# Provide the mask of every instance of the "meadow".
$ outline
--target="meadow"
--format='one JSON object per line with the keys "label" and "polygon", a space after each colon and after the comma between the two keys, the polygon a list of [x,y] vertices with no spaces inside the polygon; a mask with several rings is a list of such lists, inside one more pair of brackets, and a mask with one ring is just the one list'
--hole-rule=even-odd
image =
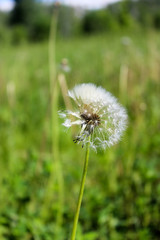
{"label": "meadow", "polygon": [[[76,240],[156,240],[160,239],[160,150],[160,112],[159,108],[160,78],[160,33],[149,31],[151,32],[125,33],[117,33],[92,36],[86,36],[70,39],[57,38],[56,45],[56,62],[57,76],[61,71],[59,65],[63,57],[68,59],[71,71],[65,74],[66,79],[69,89],[79,83],[90,82],[103,87],[117,97],[126,108],[129,117],[127,130],[122,138],[121,142],[105,151],[91,152],[85,189],[80,215]],[[48,52],[48,42],[41,43],[23,43],[19,45],[13,45],[6,43],[1,43],[0,58],[0,189],[0,240],[68,240],[70,234],[78,196],[80,180],[82,172],[85,149],[73,142],[71,131],[67,131],[62,125],[62,120],[58,118],[58,110],[64,110],[65,106],[60,87],[57,86],[58,102],[53,112],[50,96],[49,63]],[[57,158],[53,157],[54,144],[58,147]],[[50,117],[54,111],[55,118]]]}

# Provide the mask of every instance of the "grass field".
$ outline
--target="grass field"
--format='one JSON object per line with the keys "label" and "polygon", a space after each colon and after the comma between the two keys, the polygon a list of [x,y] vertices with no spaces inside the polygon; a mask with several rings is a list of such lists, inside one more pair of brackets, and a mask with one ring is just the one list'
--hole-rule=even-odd
{"label": "grass field", "polygon": [[[102,86],[116,96],[127,109],[129,118],[127,130],[120,143],[105,151],[91,152],[87,178],[77,234],[77,240],[158,240],[160,233],[160,158],[160,121],[159,99],[160,87],[160,37],[158,33],[150,32],[149,33],[127,34],[111,34],[99,36],[91,36],[72,39],[58,39],[56,45],[56,55],[57,73],[62,58],[68,58],[71,69],[66,75],[67,83],[70,89],[76,84],[86,82],[91,82]],[[37,44],[24,44],[16,46],[1,44],[0,57],[0,187],[0,240],[69,240],[77,200],[85,150],[79,145],[74,144],[70,132],[65,130],[61,123],[61,118],[55,126],[51,118],[50,84],[49,77],[48,43],[41,43]],[[57,129],[59,138],[58,146],[58,158],[54,159],[51,150],[54,145],[54,134],[51,129]],[[62,111],[65,107],[60,89],[59,96],[58,109]]]}

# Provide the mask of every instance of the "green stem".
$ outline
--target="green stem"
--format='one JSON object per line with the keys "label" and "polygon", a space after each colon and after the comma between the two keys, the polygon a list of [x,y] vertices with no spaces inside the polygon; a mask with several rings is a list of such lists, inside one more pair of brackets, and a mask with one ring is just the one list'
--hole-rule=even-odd
{"label": "green stem", "polygon": [[90,138],[89,136],[89,140],[87,144],[86,151],[85,160],[83,170],[83,174],[82,176],[80,190],[78,200],[77,207],[75,215],[74,220],[72,231],[71,238],[69,239],[74,240],[75,240],[76,233],[78,221],[80,210],[82,200],[83,196],[84,189],[86,177],[88,165],[89,155],[89,148],[90,142]]}
{"label": "green stem", "polygon": [[58,13],[58,9],[56,8],[53,13],[50,30],[48,50],[49,60],[49,70],[50,86],[51,104],[50,102],[51,114],[51,130],[52,136],[51,134],[52,140],[52,155],[51,155],[53,160],[51,165],[50,176],[48,180],[48,184],[47,185],[43,208],[41,209],[42,213],[42,218],[44,219],[48,219],[52,213],[51,210],[54,203],[53,201],[55,200],[53,195],[55,195],[57,200],[57,196],[58,196],[57,205],[56,204],[57,208],[56,207],[57,212],[56,219],[56,225],[55,229],[57,229],[62,225],[63,219],[64,197],[64,185],[63,176],[60,158],[59,139],[59,132],[58,109],[58,105],[59,89],[58,82],[56,76],[56,35],[57,29]]}
{"label": "green stem", "polygon": [[56,76],[56,40],[57,26],[59,9],[56,6],[52,17],[50,33],[49,40],[49,63],[50,77],[51,99],[51,116],[52,138],[52,156],[54,161],[52,165],[51,174],[49,182],[49,195],[48,197],[50,201],[53,199],[53,185],[56,189],[56,181],[57,179],[58,189],[58,195],[59,199],[58,200],[57,214],[56,221],[58,227],[62,224],[63,202],[63,195],[64,191],[63,186],[63,177],[60,159],[59,138],[59,132],[58,111],[58,97],[59,91],[58,82]]}

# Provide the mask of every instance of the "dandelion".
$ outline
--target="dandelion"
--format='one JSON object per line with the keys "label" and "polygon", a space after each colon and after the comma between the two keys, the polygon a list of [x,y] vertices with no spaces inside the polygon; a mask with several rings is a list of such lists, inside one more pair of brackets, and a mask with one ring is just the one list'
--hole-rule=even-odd
{"label": "dandelion", "polygon": [[82,143],[82,146],[86,145],[88,141],[88,137],[90,136],[90,145],[93,149],[102,148],[104,149],[113,145],[119,141],[124,130],[126,128],[127,116],[125,109],[117,102],[116,98],[104,89],[102,87],[98,87],[93,84],[89,83],[90,84],[82,84],[75,86],[72,90],[68,91],[69,98],[72,98],[75,104],[75,111],[68,110],[65,112],[59,114],[65,118],[63,125],[68,128],[72,127],[73,125],[77,125],[79,128],[79,134],[75,137],[74,142],[77,143]]}
{"label": "dandelion", "polygon": [[59,66],[61,70],[67,73],[71,71],[71,69],[69,65],[68,60],[67,58],[63,58]]}
{"label": "dandelion", "polygon": [[95,150],[99,147],[104,149],[116,143],[120,138],[122,134],[126,127],[127,115],[125,110],[117,101],[111,94],[101,87],[98,87],[93,84],[89,83],[90,84],[82,84],[75,86],[72,90],[68,91],[68,95],[74,101],[75,105],[75,111],[68,110],[65,112],[61,112],[60,116],[65,118],[63,125],[68,128],[72,127],[73,125],[77,125],[79,128],[79,134],[75,137],[74,142],[77,143],[82,143],[82,147],[86,145],[86,152],[84,165],[79,194],[76,212],[75,214],[71,236],[70,240],[75,240],[76,232],[78,221],[81,204],[83,196],[84,188],[88,165],[89,155],[89,149],[90,145]]}
{"label": "dandelion", "polygon": [[121,43],[125,46],[127,46],[131,45],[132,41],[132,39],[131,38],[127,36],[123,36],[121,39]]}

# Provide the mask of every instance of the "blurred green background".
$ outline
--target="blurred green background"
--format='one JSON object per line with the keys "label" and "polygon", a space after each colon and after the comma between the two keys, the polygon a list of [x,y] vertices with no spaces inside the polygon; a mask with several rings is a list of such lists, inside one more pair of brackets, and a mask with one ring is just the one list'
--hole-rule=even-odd
{"label": "blurred green background", "polygon": [[[54,100],[50,96],[52,91],[50,82],[55,82],[62,71],[60,64],[63,58],[67,58],[72,71],[64,73],[68,87],[72,88],[76,83],[91,82],[102,86],[116,96],[127,109],[129,117],[128,128],[120,143],[103,152],[99,151],[96,153],[91,151],[87,178],[80,216],[76,240],[160,240],[160,234],[160,114],[160,25],[160,2],[155,0],[123,1],[112,4],[103,9],[91,11],[82,9],[77,9],[57,4],[46,5],[32,0],[16,0],[14,9],[9,12],[0,12],[0,240],[68,240],[70,234],[75,211],[83,165],[85,150],[79,145],[73,143],[71,132],[65,130],[61,124],[62,120],[58,118],[57,110],[66,109],[59,84],[54,90],[57,96]],[[55,30],[57,18],[57,29],[56,44],[54,40]],[[53,32],[53,36],[49,34],[50,28]],[[54,49],[55,60],[51,53]],[[50,46],[48,54],[48,41],[50,41]]]}

